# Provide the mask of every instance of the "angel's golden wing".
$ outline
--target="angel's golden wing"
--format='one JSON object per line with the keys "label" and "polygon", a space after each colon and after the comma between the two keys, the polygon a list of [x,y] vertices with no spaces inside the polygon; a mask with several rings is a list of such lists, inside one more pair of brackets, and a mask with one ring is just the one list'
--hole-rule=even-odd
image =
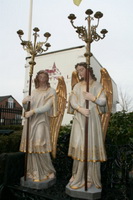
{"label": "angel's golden wing", "polygon": [[72,72],[71,84],[72,90],[73,88],[79,81],[79,79],[77,71],[76,70]]}
{"label": "angel's golden wing", "polygon": [[[71,89],[72,91],[74,87],[79,81],[79,77],[77,71],[76,70],[72,72],[71,83]],[[70,99],[71,95],[70,95],[68,100],[68,104],[67,113],[70,114],[74,114],[74,110],[71,106],[70,103]]]}
{"label": "angel's golden wing", "polygon": [[63,77],[59,77],[58,80],[58,84],[56,89],[57,99],[57,115],[54,117],[50,117],[50,128],[52,144],[52,155],[55,159],[56,155],[57,139],[58,139],[59,131],[63,117],[66,106],[67,94],[66,85]]}
{"label": "angel's golden wing", "polygon": [[112,109],[113,97],[113,93],[112,82],[109,74],[105,68],[102,68],[101,71],[101,81],[100,81],[103,87],[104,91],[106,95],[107,105],[107,112],[102,114],[101,120],[102,124],[103,134],[104,134],[104,138],[105,140],[107,130],[110,117],[110,116]]}

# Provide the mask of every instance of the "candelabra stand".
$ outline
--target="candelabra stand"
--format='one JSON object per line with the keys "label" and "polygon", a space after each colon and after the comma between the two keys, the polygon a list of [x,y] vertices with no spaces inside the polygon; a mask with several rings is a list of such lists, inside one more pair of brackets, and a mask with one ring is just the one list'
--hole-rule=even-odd
{"label": "candelabra stand", "polygon": [[[45,39],[45,42],[37,42],[37,39],[39,36],[38,32],[41,31],[36,27],[32,30],[34,31],[33,35],[34,39],[33,43],[30,41],[23,40],[22,37],[24,34],[23,30],[18,30],[17,33],[21,41],[21,45],[23,46],[23,49],[27,51],[31,56],[31,60],[29,62],[30,66],[29,75],[29,93],[28,91],[29,96],[31,95],[31,91],[32,79],[34,67],[36,64],[35,60],[35,56],[44,52],[48,50],[48,49],[51,45],[48,43],[47,42],[49,38],[52,35],[48,32],[47,31],[44,35]],[[29,137],[29,117],[27,120],[27,129],[26,142],[26,146],[25,163],[24,179],[26,182],[27,166],[28,151]],[[28,102],[27,111],[31,110],[30,109],[30,102]],[[42,47],[45,46],[45,49]]]}

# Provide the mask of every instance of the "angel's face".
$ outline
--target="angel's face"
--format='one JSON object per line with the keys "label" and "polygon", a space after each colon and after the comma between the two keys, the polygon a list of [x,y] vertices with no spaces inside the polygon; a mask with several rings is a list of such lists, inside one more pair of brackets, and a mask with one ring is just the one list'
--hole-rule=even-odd
{"label": "angel's face", "polygon": [[40,75],[39,73],[38,79],[40,84],[44,84],[47,83],[48,79],[47,75],[43,73],[41,73]]}
{"label": "angel's face", "polygon": [[76,69],[78,73],[78,75],[81,77],[79,78],[84,78],[85,80],[86,74],[86,68],[82,66],[78,65]]}

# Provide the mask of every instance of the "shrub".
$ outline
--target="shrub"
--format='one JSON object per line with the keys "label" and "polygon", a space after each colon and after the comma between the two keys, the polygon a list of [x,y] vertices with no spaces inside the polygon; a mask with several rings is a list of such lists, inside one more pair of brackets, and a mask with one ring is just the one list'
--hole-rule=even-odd
{"label": "shrub", "polygon": [[[116,145],[129,144],[133,144],[133,112],[129,113],[123,112],[117,112],[113,114],[112,113],[111,118],[109,124],[108,130],[107,133],[107,139],[111,140],[111,143]],[[108,141],[107,142],[108,144]]]}
{"label": "shrub", "polygon": [[0,153],[5,153],[14,152],[18,152],[19,150],[20,141],[21,137],[21,132],[23,131],[15,131],[15,132],[9,135],[0,135]]}

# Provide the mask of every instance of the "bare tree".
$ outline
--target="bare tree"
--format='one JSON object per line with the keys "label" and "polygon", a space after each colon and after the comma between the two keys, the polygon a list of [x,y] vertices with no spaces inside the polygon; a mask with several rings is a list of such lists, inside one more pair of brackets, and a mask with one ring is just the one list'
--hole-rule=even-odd
{"label": "bare tree", "polygon": [[118,110],[128,112],[132,112],[133,110],[133,98],[128,95],[127,92],[121,90],[123,89],[119,88],[119,99]]}

